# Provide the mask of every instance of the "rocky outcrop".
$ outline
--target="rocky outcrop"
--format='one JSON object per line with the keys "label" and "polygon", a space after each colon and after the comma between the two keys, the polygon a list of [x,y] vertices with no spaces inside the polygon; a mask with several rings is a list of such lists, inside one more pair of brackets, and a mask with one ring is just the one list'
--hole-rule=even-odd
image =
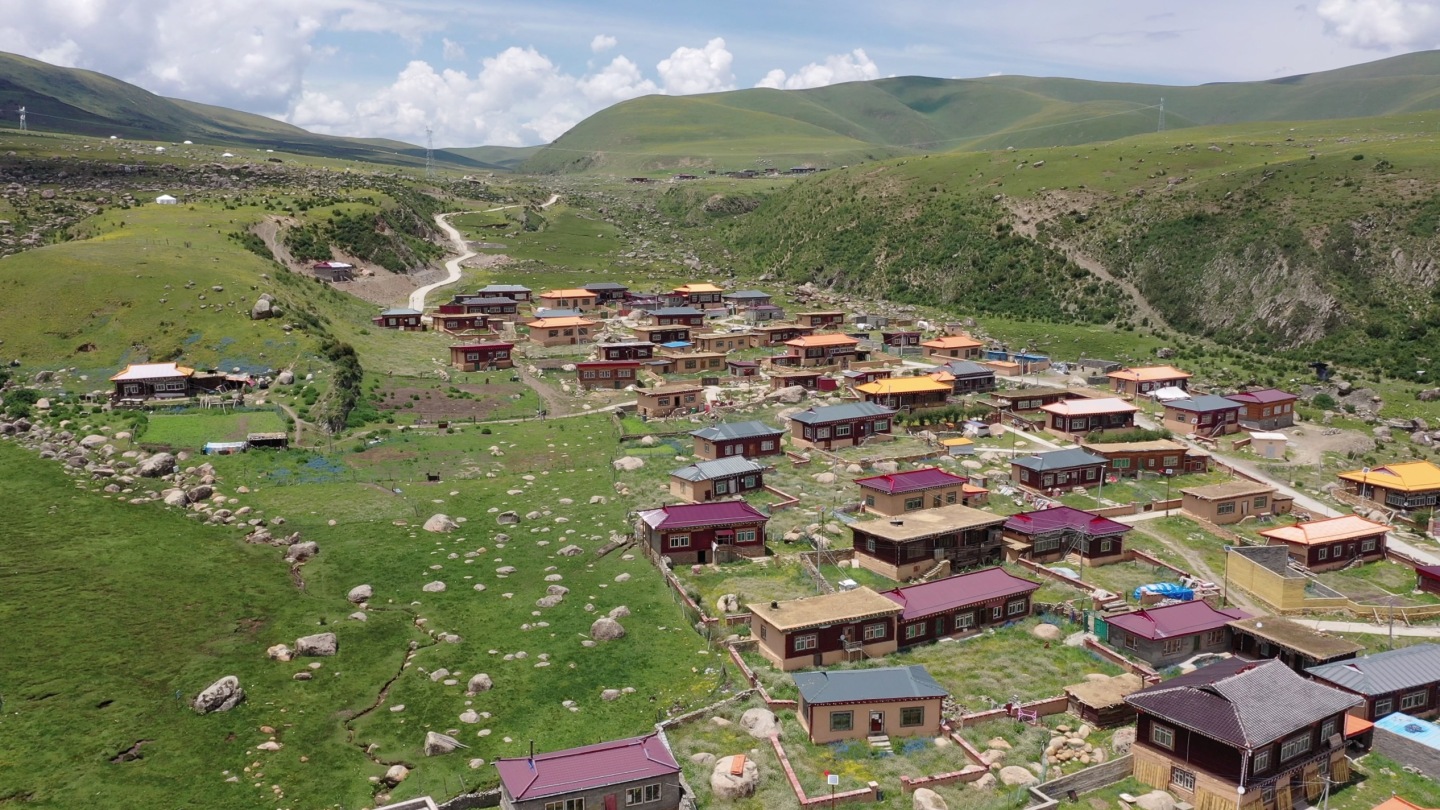
{"label": "rocky outcrop", "polygon": [[338,649],[338,641],[335,633],[327,632],[298,638],[295,645],[296,654],[302,656],[325,657],[337,655]]}
{"label": "rocky outcrop", "polygon": [[228,711],[244,700],[245,694],[236,676],[225,676],[215,682],[199,693],[192,703],[192,708],[199,714]]}

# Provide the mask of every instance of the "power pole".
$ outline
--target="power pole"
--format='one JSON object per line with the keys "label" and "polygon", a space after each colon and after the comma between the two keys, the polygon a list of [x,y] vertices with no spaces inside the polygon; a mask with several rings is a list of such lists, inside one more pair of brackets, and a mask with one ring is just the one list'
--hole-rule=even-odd
{"label": "power pole", "polygon": [[1163,132],[1165,129],[1165,113],[1164,100],[1162,96],[1159,105],[1159,114],[1157,132]]}
{"label": "power pole", "polygon": [[433,177],[433,130],[428,124],[426,128],[427,143],[426,147],[425,174],[427,178]]}
{"label": "power pole", "polygon": [[19,118],[19,129],[23,132],[28,130],[27,122],[27,109],[23,107],[18,108]]}

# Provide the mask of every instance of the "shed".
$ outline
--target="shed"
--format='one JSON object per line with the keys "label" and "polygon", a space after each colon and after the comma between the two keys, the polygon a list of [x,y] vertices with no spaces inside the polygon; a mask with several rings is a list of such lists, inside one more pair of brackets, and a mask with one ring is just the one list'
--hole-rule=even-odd
{"label": "shed", "polygon": [[1144,682],[1139,676],[1132,673],[1125,673],[1117,676],[1092,680],[1064,687],[1064,692],[1069,700],[1068,711],[1094,726],[1103,727],[1126,725],[1134,720],[1136,713],[1123,699],[1144,687]]}
{"label": "shed", "polygon": [[288,449],[288,434],[284,432],[271,432],[269,433],[252,433],[247,436],[248,447],[279,449]]}
{"label": "shed", "polygon": [[1250,437],[1250,449],[1257,455],[1266,459],[1284,459],[1288,440],[1286,434],[1275,432],[1251,432]]}

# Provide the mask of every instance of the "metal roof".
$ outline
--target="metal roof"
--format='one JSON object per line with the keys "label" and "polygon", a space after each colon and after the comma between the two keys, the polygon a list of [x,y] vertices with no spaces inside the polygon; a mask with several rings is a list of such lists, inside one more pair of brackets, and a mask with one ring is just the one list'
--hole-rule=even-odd
{"label": "metal roof", "polygon": [[656,509],[643,510],[638,513],[641,520],[654,529],[665,530],[752,523],[768,521],[768,517],[743,501],[723,501],[698,504],[681,504],[664,506]]}
{"label": "metal roof", "polygon": [[1224,397],[1245,404],[1269,404],[1289,402],[1297,400],[1297,395],[1277,389],[1271,388],[1233,394]]}
{"label": "metal roof", "polygon": [[1165,403],[1165,407],[1192,413],[1203,413],[1220,412],[1240,409],[1242,404],[1225,397],[1210,395],[1202,395],[1179,400],[1175,400]]}
{"label": "metal roof", "polygon": [[1095,465],[1104,465],[1109,463],[1105,457],[1093,454],[1081,449],[1074,448],[1012,459],[1012,464],[1032,471],[1039,472]]}
{"label": "metal roof", "polygon": [[948,691],[937,682],[922,665],[851,670],[814,671],[796,674],[792,677],[804,701],[809,704],[843,704],[885,700],[924,699],[942,698],[948,696]]}
{"label": "metal roof", "polygon": [[531,288],[522,285],[502,284],[490,284],[478,291],[480,293],[492,293],[531,292]]}
{"label": "metal roof", "polygon": [[765,466],[740,456],[700,462],[671,471],[671,476],[690,481],[703,481],[765,471]]}
{"label": "metal roof", "polygon": [[723,298],[732,299],[750,299],[771,298],[773,294],[757,290],[743,290],[724,294]]}
{"label": "metal roof", "polygon": [[537,755],[533,757],[501,758],[494,762],[506,791],[518,802],[553,796],[573,794],[602,787],[680,773],[680,768],[673,755],[658,734],[652,734]]}
{"label": "metal roof", "polygon": [[655,317],[704,316],[703,312],[692,307],[683,306],[681,307],[663,307],[650,310],[646,310],[651,316]]}
{"label": "metal roof", "polygon": [[1131,526],[1066,505],[1016,514],[1006,521],[1004,528],[1022,534],[1031,535],[1064,529],[1081,532],[1091,537],[1121,534],[1130,531]]}
{"label": "metal roof", "polygon": [[1041,410],[1061,416],[1086,416],[1119,413],[1134,413],[1138,411],[1137,407],[1117,397],[1106,397],[1104,398],[1086,398],[1062,400],[1051,404],[1042,406]]}
{"label": "metal roof", "polygon": [[583,285],[583,288],[590,291],[604,290],[605,291],[626,291],[629,289],[627,285],[611,282],[596,282]]}
{"label": "metal roof", "polygon": [[885,596],[903,607],[901,621],[917,620],[941,613],[946,613],[968,606],[1030,593],[1040,588],[1039,583],[1013,575],[998,566],[919,584],[894,589],[884,592]]}
{"label": "metal roof", "polygon": [[420,311],[408,308],[391,308],[385,310],[380,313],[381,316],[417,316],[422,314]]}
{"label": "metal roof", "polygon": [[721,441],[782,435],[785,431],[781,428],[772,427],[760,421],[748,421],[733,423],[721,423],[713,425],[691,432],[690,435],[710,441]]}
{"label": "metal roof", "polygon": [[1110,617],[1105,620],[1112,627],[1121,629],[1133,635],[1153,641],[1197,634],[1225,627],[1233,620],[1250,618],[1250,614],[1237,609],[1217,610],[1202,600],[1197,600],[1152,608],[1142,609]]}
{"label": "metal roof", "polygon": [[1297,732],[1325,718],[1341,713],[1361,702],[1358,697],[1306,679],[1275,658],[1258,663],[1233,657],[1126,696],[1126,703],[1160,721],[1187,728],[1209,738],[1250,751]]}
{"label": "metal roof", "polygon": [[994,369],[969,360],[953,360],[940,366],[936,370],[944,370],[958,377],[985,375],[994,376]]}
{"label": "metal roof", "polygon": [[873,489],[889,494],[901,493],[948,486],[957,486],[966,483],[968,479],[934,467],[929,467],[909,471],[878,475],[857,479],[853,482],[863,489]]}
{"label": "metal roof", "polygon": [[896,412],[892,409],[870,403],[864,402],[814,408],[789,416],[791,420],[806,424],[817,424],[855,420],[870,417],[891,416]]}
{"label": "metal roof", "polygon": [[1340,662],[1319,665],[1306,670],[1313,676],[1362,695],[1379,695],[1440,682],[1440,644],[1420,644],[1414,646],[1388,651]]}
{"label": "metal roof", "polygon": [[516,305],[518,302],[511,298],[507,297],[460,297],[458,303],[470,306],[485,306]]}

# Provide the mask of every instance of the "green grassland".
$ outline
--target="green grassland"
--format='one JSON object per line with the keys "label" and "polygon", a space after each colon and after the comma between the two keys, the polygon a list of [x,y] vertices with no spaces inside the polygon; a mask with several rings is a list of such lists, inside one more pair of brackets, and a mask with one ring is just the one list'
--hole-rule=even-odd
{"label": "green grassland", "polygon": [[150,416],[141,441],[148,445],[162,445],[176,449],[196,452],[208,442],[244,441],[248,433],[286,432],[288,428],[283,416],[274,410],[228,411],[213,409],[177,414],[155,414]]}

